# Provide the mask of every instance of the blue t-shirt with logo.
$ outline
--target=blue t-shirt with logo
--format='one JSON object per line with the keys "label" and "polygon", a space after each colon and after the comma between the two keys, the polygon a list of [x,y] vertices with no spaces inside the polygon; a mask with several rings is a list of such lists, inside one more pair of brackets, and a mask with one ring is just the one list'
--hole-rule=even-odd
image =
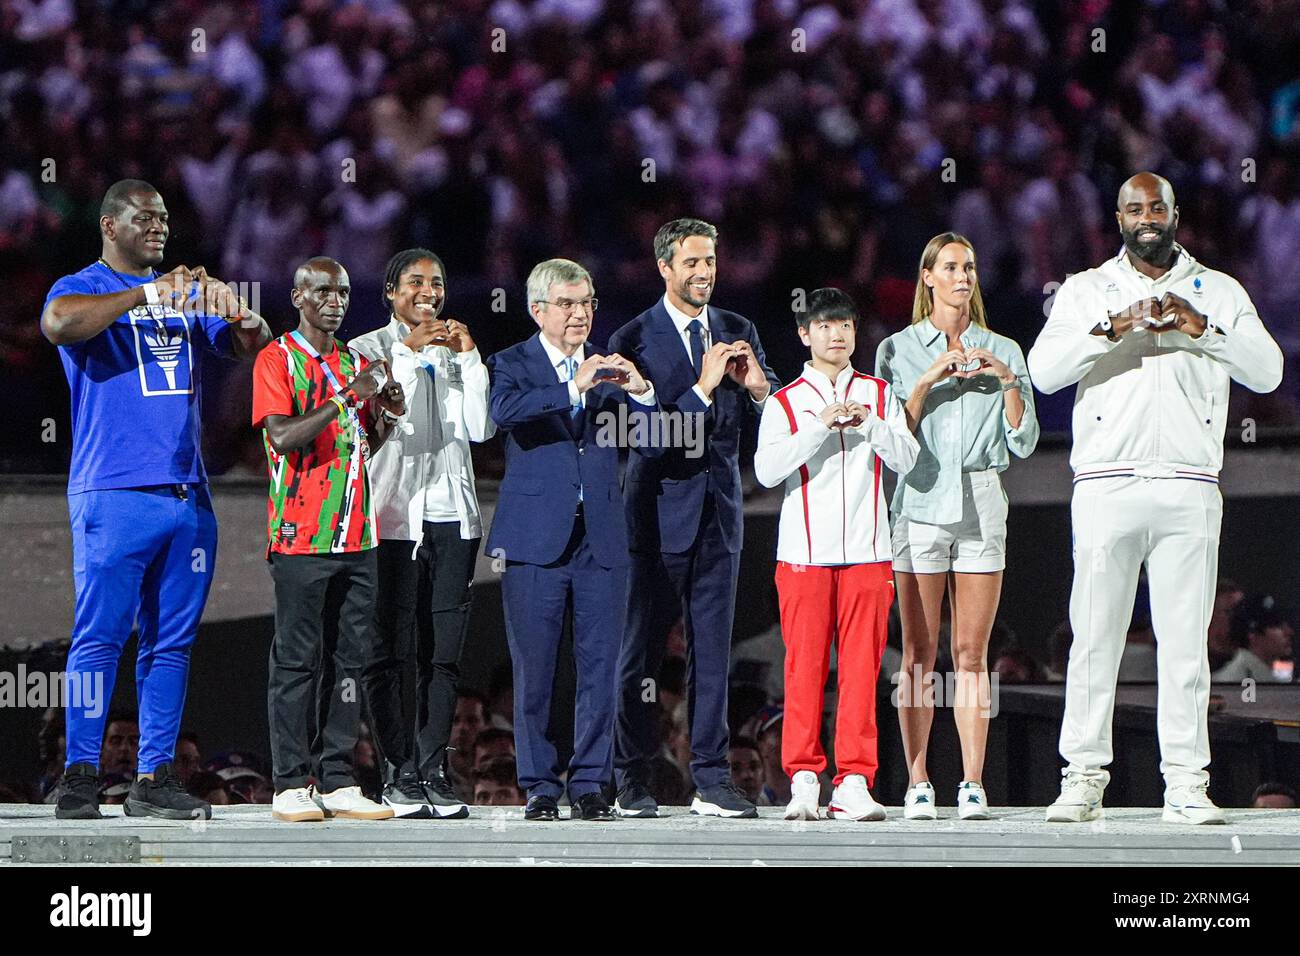
{"label": "blue t-shirt with logo", "polygon": [[[67,493],[166,484],[207,482],[200,451],[200,382],[203,355],[209,352],[231,357],[234,345],[230,325],[218,316],[186,315],[169,306],[139,306],[120,316],[110,326],[88,340],[58,347],[70,389],[73,444]],[[45,303],[62,295],[111,293],[147,283],[152,279],[117,273],[98,261],[77,273],[59,279],[52,288]]]}

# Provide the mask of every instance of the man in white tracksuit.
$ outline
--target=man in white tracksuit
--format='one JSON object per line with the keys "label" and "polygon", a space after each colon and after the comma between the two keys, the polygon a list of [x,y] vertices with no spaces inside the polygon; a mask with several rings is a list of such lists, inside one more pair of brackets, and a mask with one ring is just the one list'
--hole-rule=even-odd
{"label": "man in white tracksuit", "polygon": [[1047,810],[1047,821],[1080,822],[1098,817],[1112,755],[1111,728],[1117,675],[1141,566],[1146,564],[1159,670],[1157,724],[1166,786],[1163,817],[1166,822],[1221,823],[1224,815],[1207,796],[1209,752],[1207,717],[1210,677],[1206,641],[1215,592],[1222,503],[1217,480],[1222,463],[1230,378],[1261,394],[1274,390],[1282,378],[1283,358],[1241,285],[1230,276],[1202,266],[1174,241],[1179,217],[1170,183],[1149,172],[1129,178],[1120,190],[1116,214],[1125,249],[1101,266],[1068,278],[1055,297],[1050,317],[1027,359],[1034,386],[1049,394],[1078,382],[1073,414],[1073,500],[1074,578],[1069,611],[1073,631],[1060,750],[1067,762],[1060,798]]}

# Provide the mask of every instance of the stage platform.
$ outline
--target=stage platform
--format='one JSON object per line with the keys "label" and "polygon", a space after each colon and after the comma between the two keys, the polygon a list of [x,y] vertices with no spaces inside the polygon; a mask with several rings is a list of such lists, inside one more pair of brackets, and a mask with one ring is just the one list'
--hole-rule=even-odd
{"label": "stage platform", "polygon": [[1226,826],[1196,827],[1161,823],[1159,809],[1108,809],[1103,821],[1077,825],[1044,823],[1042,808],[998,808],[992,821],[960,822],[948,807],[935,822],[903,821],[900,808],[889,808],[889,820],[879,823],[783,822],[779,809],[765,808],[757,821],[694,818],[685,808],[664,808],[664,818],[644,821],[528,823],[519,808],[476,808],[473,818],[459,821],[338,821],[286,824],[272,820],[268,806],[218,807],[208,823],[143,822],[120,816],[120,807],[106,807],[103,821],[57,821],[49,806],[5,805],[0,807],[0,865],[49,862],[198,866],[207,865],[754,865],[854,865],[1027,866],[1092,865],[1219,866],[1300,865],[1300,811],[1230,810]]}

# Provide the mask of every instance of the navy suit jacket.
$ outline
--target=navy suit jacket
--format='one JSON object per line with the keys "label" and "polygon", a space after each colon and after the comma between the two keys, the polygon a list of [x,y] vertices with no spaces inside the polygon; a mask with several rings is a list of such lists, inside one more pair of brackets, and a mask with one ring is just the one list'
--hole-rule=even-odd
{"label": "navy suit jacket", "polygon": [[[570,539],[581,488],[587,539],[596,560],[602,567],[619,567],[629,564],[627,529],[619,477],[619,445],[597,441],[597,432],[627,403],[626,422],[635,429],[638,416],[648,423],[658,407],[632,401],[617,384],[598,384],[585,393],[585,410],[575,419],[571,417],[568,384],[560,382],[537,335],[491,356],[487,363],[491,374],[490,415],[505,438],[506,468],[485,551],[512,561],[544,565],[560,560]],[[576,356],[580,360],[598,353],[586,345]]]}
{"label": "navy suit jacket", "polygon": [[[663,412],[703,414],[703,454],[689,458],[684,447],[666,447],[655,456],[634,453],[629,456],[624,492],[632,550],[680,553],[689,550],[698,532],[706,494],[713,493],[726,545],[731,553],[738,553],[743,543],[742,497],[739,468],[739,454],[742,429],[756,429],[761,412],[746,390],[727,376],[715,390],[707,407],[693,390],[697,377],[683,342],[661,298],[655,305],[615,332],[609,341],[609,350],[629,359],[653,383]],[[748,340],[774,392],[780,381],[768,366],[754,325],[742,316],[710,305],[708,311],[712,343]]]}

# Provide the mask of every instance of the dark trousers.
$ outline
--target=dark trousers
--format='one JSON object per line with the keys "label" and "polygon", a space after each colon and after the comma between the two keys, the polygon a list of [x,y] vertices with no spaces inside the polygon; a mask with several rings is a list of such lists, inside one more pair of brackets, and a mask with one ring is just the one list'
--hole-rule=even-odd
{"label": "dark trousers", "polygon": [[[270,555],[276,602],[276,630],[270,653],[268,704],[274,785],[276,792],[305,786],[314,774],[323,793],[354,785],[353,754],[359,731],[361,675],[370,640],[376,592],[376,552],[372,550],[330,555]],[[314,734],[310,727],[313,709],[316,715]]]}
{"label": "dark trousers", "polygon": [[[364,683],[374,740],[389,783],[398,775],[418,774],[421,779],[429,779],[443,768],[456,705],[460,659],[468,628],[472,585],[479,539],[461,539],[459,522],[425,522],[418,551],[413,541],[382,541],[378,547],[378,593],[369,659],[364,670]],[[413,707],[402,686],[413,656],[415,660],[415,689]]]}
{"label": "dark trousers", "polygon": [[558,799],[564,791],[555,743],[547,734],[555,676],[565,616],[571,603],[576,683],[574,723],[574,752],[568,768],[568,791],[570,799],[602,790],[611,776],[616,667],[627,599],[627,567],[606,568],[598,565],[588,544],[584,521],[578,518],[571,540],[560,559],[547,566],[508,561],[502,580],[503,602],[514,677],[514,722],[519,786],[530,796],[543,795]]}
{"label": "dark trousers", "polygon": [[728,756],[729,734],[727,719],[729,663],[740,555],[727,549],[711,498],[707,500],[699,531],[690,549],[683,553],[633,552],[631,556],[627,626],[618,663],[620,693],[615,750],[616,785],[620,789],[633,782],[649,788],[651,759],[658,752],[661,732],[659,695],[646,695],[647,680],[656,681],[664,656],[668,634],[679,615],[683,618],[687,653],[688,710],[692,755],[690,770],[696,786],[703,789],[730,779]]}

